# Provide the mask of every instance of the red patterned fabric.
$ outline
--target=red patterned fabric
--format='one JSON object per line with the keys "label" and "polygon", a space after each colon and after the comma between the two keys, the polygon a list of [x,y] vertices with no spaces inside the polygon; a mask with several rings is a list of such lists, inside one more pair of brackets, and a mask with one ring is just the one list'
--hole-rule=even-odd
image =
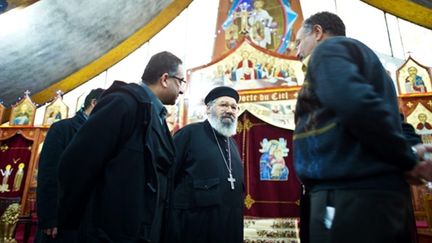
{"label": "red patterned fabric", "polygon": [[[300,182],[298,180],[293,167],[293,154],[292,143],[293,131],[279,128],[266,123],[260,120],[249,113],[245,112],[239,117],[239,127],[241,130],[235,137],[244,163],[245,177],[245,190],[246,194],[245,205],[245,216],[260,217],[299,217]],[[281,159],[273,159],[273,153],[267,155],[262,146],[265,140],[276,144],[281,141],[286,142],[286,146],[289,150],[287,155]],[[274,171],[264,169],[267,167],[275,166],[276,164],[281,165],[285,164],[286,168],[284,170],[288,175],[288,177],[281,175],[282,180],[274,179]]]}

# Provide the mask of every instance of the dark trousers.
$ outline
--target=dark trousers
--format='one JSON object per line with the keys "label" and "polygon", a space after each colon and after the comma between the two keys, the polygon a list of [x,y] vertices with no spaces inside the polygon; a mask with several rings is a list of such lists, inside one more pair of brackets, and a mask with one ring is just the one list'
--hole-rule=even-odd
{"label": "dark trousers", "polygon": [[[412,243],[412,226],[413,220],[411,200],[409,194],[397,191],[381,190],[332,190],[328,191],[311,192],[310,238],[310,243],[386,243]],[[332,209],[327,207],[334,207],[334,216],[330,226],[328,219],[326,226],[324,219]]]}
{"label": "dark trousers", "polygon": [[50,236],[47,235],[43,233],[41,229],[37,229],[36,236],[34,240],[34,243],[74,243],[79,242],[77,239],[77,231],[68,230],[64,231],[60,231],[56,238],[54,239]]}
{"label": "dark trousers", "polygon": [[303,184],[301,188],[300,207],[300,242],[303,243],[309,243],[309,233],[310,213],[310,200],[309,189],[304,185]]}

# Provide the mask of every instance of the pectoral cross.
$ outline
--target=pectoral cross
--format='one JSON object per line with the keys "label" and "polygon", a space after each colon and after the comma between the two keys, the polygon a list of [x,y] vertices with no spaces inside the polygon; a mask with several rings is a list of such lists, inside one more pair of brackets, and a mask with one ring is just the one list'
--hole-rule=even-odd
{"label": "pectoral cross", "polygon": [[232,173],[229,173],[229,178],[227,180],[230,182],[231,186],[231,190],[234,190],[234,183],[236,180],[237,179],[233,178]]}

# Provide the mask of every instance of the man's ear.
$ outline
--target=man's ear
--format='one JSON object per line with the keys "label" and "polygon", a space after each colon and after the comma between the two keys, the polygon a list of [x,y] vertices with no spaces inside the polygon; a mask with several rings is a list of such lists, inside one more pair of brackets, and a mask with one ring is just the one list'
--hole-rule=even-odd
{"label": "man's ear", "polygon": [[92,99],[91,101],[91,105],[94,107],[95,105],[96,107],[97,101],[96,99]]}
{"label": "man's ear", "polygon": [[162,74],[158,81],[162,86],[163,87],[165,88],[168,87],[168,82],[167,80],[169,76],[168,73],[163,73],[165,74]]}
{"label": "man's ear", "polygon": [[324,34],[325,36],[322,26],[318,25],[314,25],[312,29],[315,39],[317,42],[321,41],[325,38]]}

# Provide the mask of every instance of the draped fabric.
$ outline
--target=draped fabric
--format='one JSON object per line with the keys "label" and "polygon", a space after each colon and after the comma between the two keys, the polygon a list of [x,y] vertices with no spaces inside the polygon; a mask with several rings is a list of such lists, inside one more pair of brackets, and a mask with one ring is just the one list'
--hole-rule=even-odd
{"label": "draped fabric", "polygon": [[27,175],[28,167],[30,163],[33,141],[26,139],[23,135],[18,134],[8,139],[0,141],[0,197],[22,197],[23,192]]}
{"label": "draped fabric", "polygon": [[260,217],[299,217],[300,182],[298,180],[293,167],[293,156],[292,143],[293,131],[276,127],[266,123],[253,116],[250,112],[245,112],[239,118],[238,132],[235,138],[238,145],[244,163],[245,177],[245,216]]}

